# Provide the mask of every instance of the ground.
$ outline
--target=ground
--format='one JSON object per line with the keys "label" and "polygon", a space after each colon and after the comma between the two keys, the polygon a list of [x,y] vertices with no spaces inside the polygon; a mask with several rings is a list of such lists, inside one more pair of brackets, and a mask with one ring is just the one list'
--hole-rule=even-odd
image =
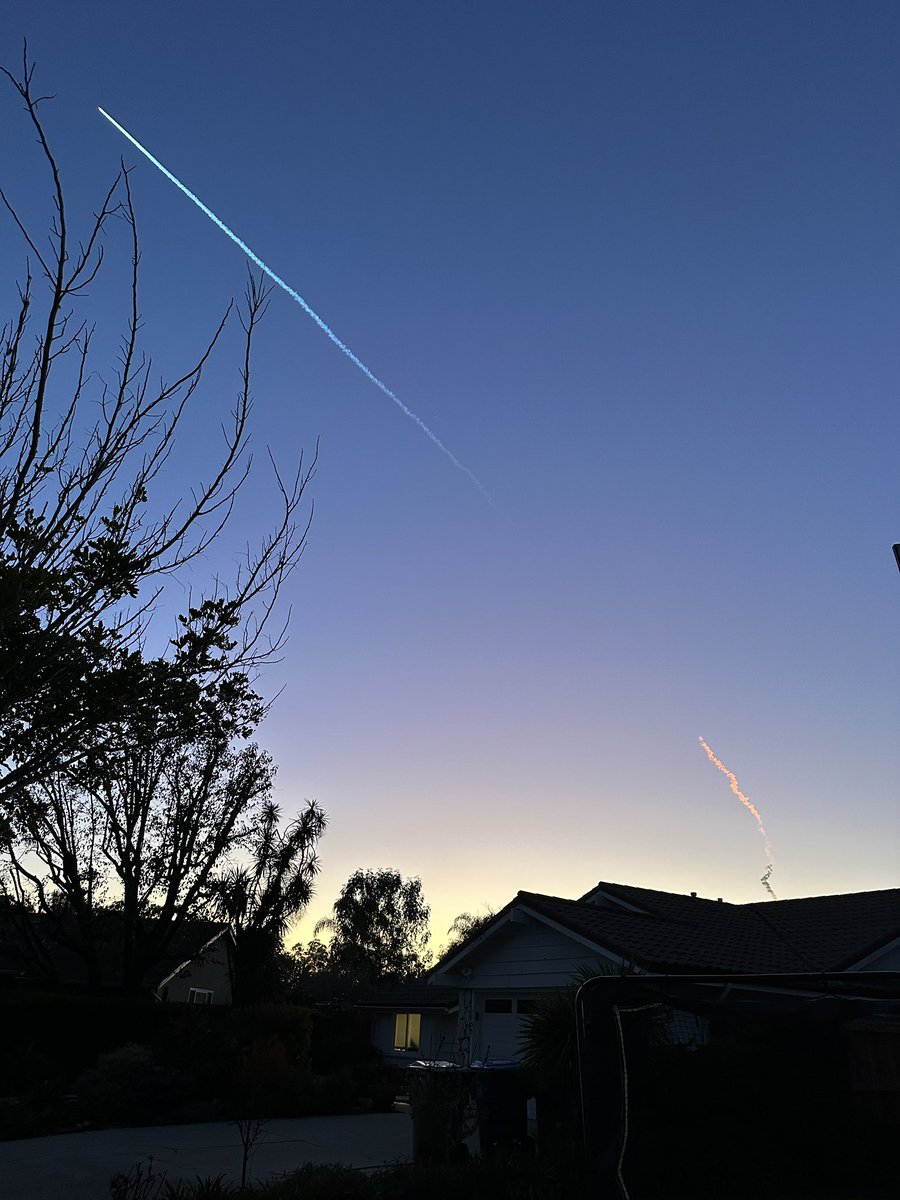
{"label": "ground", "polygon": [[[223,1174],[234,1182],[240,1179],[242,1150],[236,1126],[228,1123],[201,1124],[105,1130],[0,1142],[0,1172],[4,1195],[21,1200],[106,1200],[110,1178],[116,1173],[126,1171],[135,1163],[152,1158],[154,1171],[165,1172],[170,1181]],[[254,1156],[250,1178],[255,1182],[267,1181],[307,1163],[339,1162],[356,1167],[368,1167],[411,1158],[412,1126],[408,1112],[270,1120]]]}

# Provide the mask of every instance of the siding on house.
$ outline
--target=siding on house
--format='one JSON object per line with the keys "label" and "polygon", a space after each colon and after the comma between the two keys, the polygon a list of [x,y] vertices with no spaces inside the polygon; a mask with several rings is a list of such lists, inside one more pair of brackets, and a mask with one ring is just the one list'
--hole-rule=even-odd
{"label": "siding on house", "polygon": [[549,990],[567,986],[582,965],[598,966],[611,961],[578,939],[520,912],[480,946],[474,947],[455,971],[436,971],[431,979],[439,986],[460,982],[460,1038],[468,1041],[468,1060],[517,1059],[520,1055],[520,1041],[528,1008],[533,1001]]}
{"label": "siding on house", "polygon": [[482,947],[475,948],[465,962],[466,973],[464,979],[459,973],[436,971],[432,978],[438,985],[459,982],[467,989],[498,989],[507,994],[530,989],[544,989],[565,986],[583,964],[596,964],[603,961],[598,951],[582,944],[575,938],[528,917],[508,922]]}
{"label": "siding on house", "polygon": [[875,954],[868,956],[848,969],[854,971],[862,970],[867,971],[900,971],[900,938],[892,944],[883,948]]}
{"label": "siding on house", "polygon": [[395,1044],[396,1012],[377,1012],[372,1015],[371,1043],[384,1057],[385,1064],[401,1068],[419,1060],[446,1059],[450,1057],[457,1034],[457,1017],[455,1013],[429,1011],[419,1009],[420,1023],[419,1043],[417,1048],[405,1050],[396,1048]]}
{"label": "siding on house", "polygon": [[209,943],[198,958],[186,964],[162,983],[155,994],[169,1002],[190,1002],[192,989],[199,992],[213,992],[209,1002],[216,1005],[232,1003],[231,968],[228,937],[222,936]]}

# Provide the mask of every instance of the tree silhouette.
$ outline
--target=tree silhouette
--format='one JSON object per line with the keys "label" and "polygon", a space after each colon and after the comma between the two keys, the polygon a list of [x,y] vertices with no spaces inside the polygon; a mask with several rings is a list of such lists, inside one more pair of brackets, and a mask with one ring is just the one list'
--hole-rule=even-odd
{"label": "tree silhouette", "polygon": [[[5,883],[19,904],[18,943],[30,957],[47,939],[74,952],[82,960],[89,986],[116,985],[130,991],[139,991],[146,971],[165,955],[182,930],[193,918],[211,914],[209,898],[213,873],[227,857],[252,837],[258,813],[271,788],[273,773],[270,758],[252,743],[236,751],[224,738],[196,741],[167,737],[137,737],[133,727],[125,726],[121,748],[92,756],[89,771],[59,773],[32,788],[33,803],[17,837],[6,840]],[[52,976],[54,959],[51,954],[43,966]],[[29,914],[35,912],[43,919],[37,927]]]}
{"label": "tree silhouette", "polygon": [[[302,553],[309,521],[299,521],[302,498],[314,470],[301,465],[287,484],[275,473],[280,508],[271,531],[229,582],[219,580],[181,614],[166,654],[147,659],[148,630],[168,582],[222,535],[249,470],[250,348],[268,297],[251,278],[241,319],[243,332],[238,395],[225,428],[220,456],[192,486],[180,479],[177,501],[160,501],[165,470],[184,419],[233,311],[231,304],[193,363],[161,382],[139,343],[138,235],[128,171],[121,168],[79,239],[74,236],[60,174],[39,114],[47,98],[33,93],[34,68],[24,51],[21,75],[2,70],[22,101],[52,183],[53,210],[48,241],[32,232],[2,187],[0,198],[23,237],[29,256],[19,288],[18,308],[0,331],[0,823],[8,833],[27,815],[36,782],[61,769],[81,769],[87,757],[117,737],[124,715],[152,711],[174,733],[203,737],[223,696],[238,736],[246,736],[258,719],[258,699],[251,688],[256,670],[280,646],[285,629],[268,630],[278,592]],[[94,359],[95,332],[83,307],[87,289],[101,286],[107,235],[115,223],[127,230],[130,285],[118,360],[108,372]]]}
{"label": "tree silhouette", "polygon": [[441,950],[440,954],[442,958],[458,948],[466,941],[480,933],[495,916],[494,910],[489,907],[485,913],[477,914],[465,911],[455,917],[447,931],[450,936],[450,940]]}
{"label": "tree silhouette", "polygon": [[264,807],[250,842],[251,863],[232,866],[214,882],[216,909],[230,924],[235,940],[234,1002],[240,1004],[251,1004],[280,999],[285,988],[286,953],[283,948],[283,940],[291,920],[303,910],[312,898],[315,878],[318,871],[317,845],[326,828],[326,816],[315,802],[309,802],[301,813],[283,832],[279,830],[280,809],[270,801]]}
{"label": "tree silhouette", "polygon": [[[0,889],[24,919],[30,911],[57,923],[99,979],[98,914],[117,921],[123,944],[122,979],[134,987],[150,955],[164,952],[182,922],[207,904],[212,873],[252,833],[252,817],[270,790],[272,767],[267,756],[248,741],[268,707],[255,688],[259,670],[282,646],[287,626],[273,619],[280,590],[302,554],[311,517],[303,499],[316,467],[300,464],[286,482],[272,465],[276,504],[271,531],[244,553],[235,574],[186,601],[182,572],[224,535],[250,468],[251,346],[267,305],[267,292],[251,277],[241,309],[230,304],[197,355],[165,382],[140,344],[139,240],[128,170],[123,165],[78,237],[41,115],[48,97],[36,94],[26,46],[20,75],[0,69],[22,103],[50,181],[53,208],[48,239],[35,233],[2,187],[0,199],[23,238],[27,253],[15,311],[0,331]],[[236,314],[241,326],[237,397],[222,428],[221,449],[194,481],[166,479],[167,467],[206,370]],[[88,291],[100,288],[115,225],[127,233],[128,285],[117,361],[105,370],[95,354],[96,336],[85,306]],[[153,620],[165,611],[174,579],[181,609],[168,638]]]}
{"label": "tree silhouette", "polygon": [[389,869],[375,870],[359,869],[350,877],[334,904],[332,916],[319,921],[315,927],[315,935],[328,930],[333,936],[328,949],[331,964],[353,987],[364,988],[414,977],[423,971],[430,958],[426,947],[430,937],[428,926],[430,911],[423,895],[419,878],[403,879],[398,871]]}

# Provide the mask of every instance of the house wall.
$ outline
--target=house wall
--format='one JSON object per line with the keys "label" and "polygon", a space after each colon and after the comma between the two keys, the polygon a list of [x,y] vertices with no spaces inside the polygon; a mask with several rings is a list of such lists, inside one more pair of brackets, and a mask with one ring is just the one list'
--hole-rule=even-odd
{"label": "house wall", "polygon": [[432,981],[439,986],[454,982],[462,983],[459,1008],[459,1042],[469,1044],[469,1061],[489,1059],[517,1059],[520,1054],[520,1038],[530,1002],[549,990],[569,985],[581,966],[610,963],[596,951],[562,932],[524,915],[519,919],[510,921],[469,954],[456,966],[453,974],[436,973]]}
{"label": "house wall", "polygon": [[232,1000],[230,957],[227,938],[223,937],[218,939],[203,952],[202,958],[194,961],[166,982],[164,999],[170,1002],[189,1002],[191,988],[212,991],[211,1004],[230,1004]]}
{"label": "house wall", "polygon": [[855,971],[900,971],[900,940],[897,940],[878,954],[868,957],[859,964],[849,969]]}
{"label": "house wall", "polygon": [[421,1018],[419,1049],[404,1051],[394,1049],[395,1012],[374,1013],[372,1019],[371,1044],[383,1054],[386,1065],[402,1067],[423,1059],[449,1059],[454,1050],[457,1031],[457,1014],[423,1011],[419,1014]]}
{"label": "house wall", "polygon": [[[511,990],[560,987],[567,985],[582,964],[606,961],[598,953],[569,936],[542,923],[526,919],[522,921],[510,921],[481,947],[475,948],[465,961],[465,987],[478,990],[495,989]],[[432,978],[437,985],[450,981],[438,973]]]}

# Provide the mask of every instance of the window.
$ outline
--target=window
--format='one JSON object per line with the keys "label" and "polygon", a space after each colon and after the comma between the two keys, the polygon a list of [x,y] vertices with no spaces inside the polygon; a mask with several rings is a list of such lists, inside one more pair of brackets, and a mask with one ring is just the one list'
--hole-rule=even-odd
{"label": "window", "polygon": [[207,1005],[211,1004],[214,993],[210,990],[190,988],[188,996],[188,1003],[192,1005]]}
{"label": "window", "polygon": [[512,1007],[512,1000],[509,998],[486,998],[484,1002],[484,1012],[487,1014],[511,1014],[513,1010]]}
{"label": "window", "polygon": [[394,1047],[395,1051],[418,1051],[420,1041],[421,1013],[397,1013],[395,1017]]}

